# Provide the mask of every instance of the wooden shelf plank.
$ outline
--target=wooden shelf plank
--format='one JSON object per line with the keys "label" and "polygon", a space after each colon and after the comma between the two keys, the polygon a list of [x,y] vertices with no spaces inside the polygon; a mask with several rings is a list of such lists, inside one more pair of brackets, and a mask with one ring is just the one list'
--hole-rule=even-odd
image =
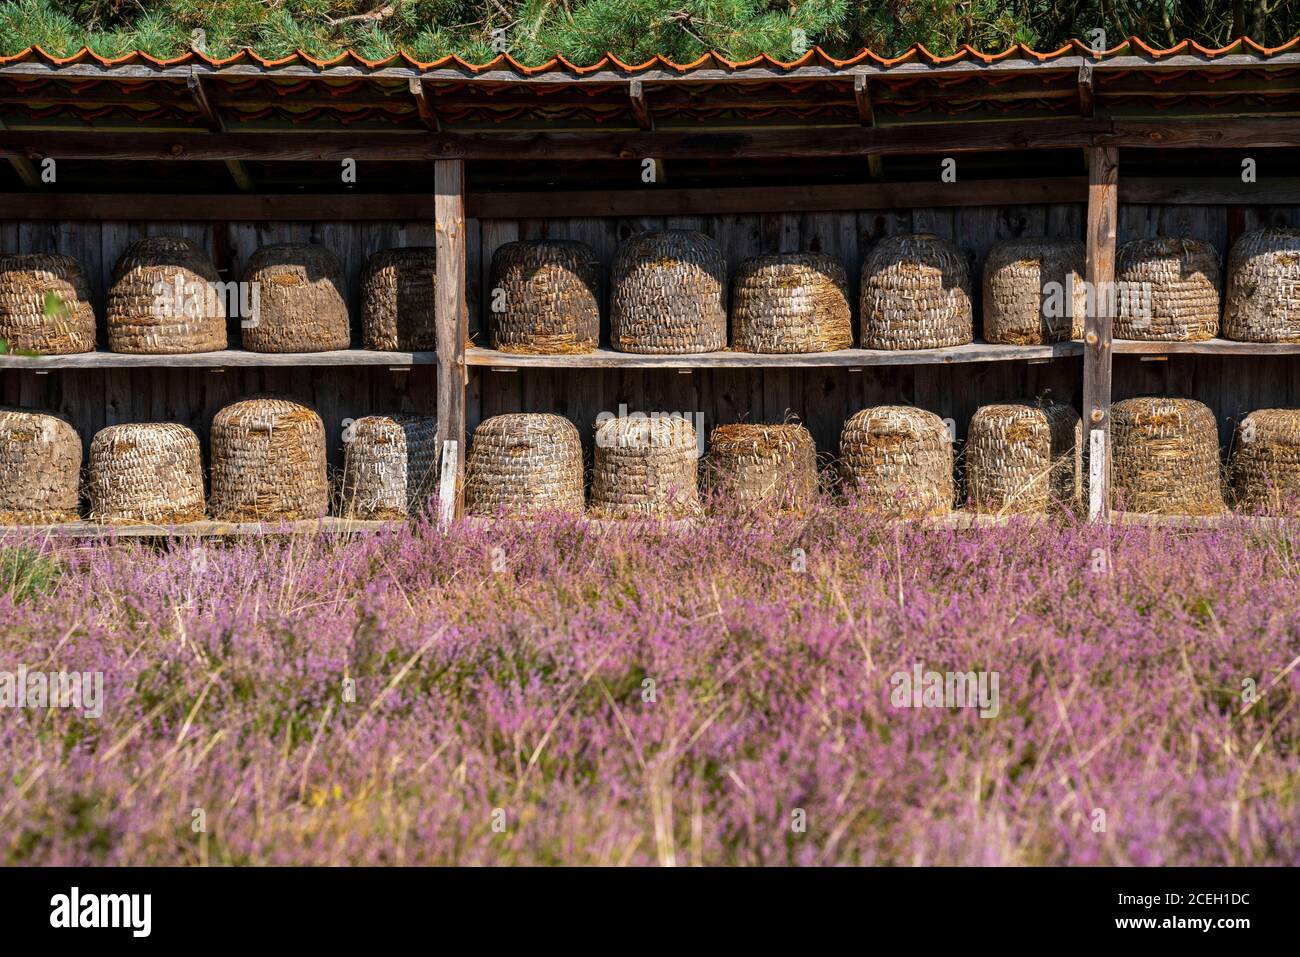
{"label": "wooden shelf plank", "polygon": [[5,354],[0,356],[0,369],[43,371],[55,369],[102,368],[186,368],[213,369],[241,367],[364,366],[400,368],[436,364],[435,352],[386,352],[358,349],[307,353],[260,353],[243,350],[225,350],[203,353],[168,355],[140,355],[103,352],[31,357]]}
{"label": "wooden shelf plank", "polygon": [[10,535],[37,537],[43,536],[65,539],[93,538],[97,539],[175,537],[258,537],[282,535],[326,534],[335,535],[372,532],[400,527],[403,523],[392,521],[374,521],[327,517],[319,520],[303,520],[284,522],[246,522],[236,523],[207,520],[176,525],[106,525],[85,521],[51,525],[29,526],[0,526],[0,539]]}
{"label": "wooden shelf plank", "polygon": [[1035,346],[995,345],[982,342],[940,349],[891,351],[885,350],[846,349],[829,352],[794,354],[759,354],[729,351],[683,355],[644,355],[619,352],[604,348],[589,353],[554,355],[520,355],[475,346],[466,350],[466,365],[506,370],[533,368],[560,369],[580,368],[669,369],[840,367],[888,366],[1026,360],[1045,360],[1082,355],[1083,345],[1076,341]]}
{"label": "wooden shelf plank", "polygon": [[1218,338],[1209,340],[1193,342],[1171,342],[1128,340],[1112,340],[1112,352],[1116,355],[1163,355],[1188,354],[1261,356],[1282,355],[1300,355],[1300,343],[1274,343],[1240,342]]}

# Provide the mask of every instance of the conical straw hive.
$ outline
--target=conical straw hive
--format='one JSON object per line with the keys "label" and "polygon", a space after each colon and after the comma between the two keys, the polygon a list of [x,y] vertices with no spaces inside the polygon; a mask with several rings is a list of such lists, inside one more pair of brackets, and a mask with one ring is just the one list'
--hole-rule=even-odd
{"label": "conical straw hive", "polygon": [[610,518],[680,518],[699,513],[697,433],[692,424],[679,415],[634,415],[607,419],[596,427],[591,511],[594,516]]}
{"label": "conical straw hive", "polygon": [[78,261],[71,256],[42,254],[20,254],[0,257],[0,337],[11,352],[26,351],[44,355],[59,355],[94,351],[96,343],[95,321],[87,279]]}
{"label": "conical straw hive", "polygon": [[716,243],[704,234],[687,229],[638,234],[626,241],[618,251],[611,267],[611,344],[616,351],[645,354],[689,354],[716,351],[726,347],[727,318],[724,300],[727,280],[725,258]]}
{"label": "conical straw hive", "polygon": [[468,514],[521,517],[547,512],[580,514],[584,507],[584,469],[580,436],[575,426],[562,416],[539,413],[520,413],[495,416],[482,421],[475,430],[466,465],[465,505]]}
{"label": "conical straw hive", "polygon": [[946,424],[934,413],[906,406],[880,406],[859,411],[846,422],[841,436],[840,449],[841,468],[849,498],[882,513],[908,518],[942,515],[951,511],[955,492],[952,441]]}
{"label": "conical straw hive", "polygon": [[490,306],[491,347],[504,352],[534,354],[588,353],[597,347],[600,333],[599,264],[591,248],[580,242],[551,240],[511,242],[498,248],[492,259]]}
{"label": "conical straw hive", "polygon": [[177,237],[151,237],[131,243],[116,263],[107,302],[108,345],[112,352],[138,354],[179,354],[217,351],[227,348],[226,301],[214,286],[220,278],[209,256],[194,241]]}
{"label": "conical straw hive", "polygon": [[1218,437],[1214,414],[1204,404],[1184,398],[1145,397],[1125,400],[1111,406],[1112,479],[1112,504],[1115,509],[1129,512],[1172,515],[1218,515],[1225,511],[1221,480]]}
{"label": "conical straw hive", "polygon": [[735,350],[759,353],[804,353],[830,351],[848,348],[852,345],[852,324],[846,273],[839,260],[830,255],[812,252],[795,252],[760,256],[743,261],[735,276],[732,310]]}
{"label": "conical straw hive", "polygon": [[75,521],[78,517],[80,474],[82,459],[81,440],[72,425],[59,415],[0,407],[0,525],[29,524],[49,524]]}
{"label": "conical straw hive", "polygon": [[198,521],[204,517],[204,485],[200,442],[192,430],[177,423],[143,423],[110,426],[96,433],[90,448],[87,490],[90,520],[108,524],[176,524]]}
{"label": "conical straw hive", "polygon": [[434,309],[436,285],[436,257],[433,247],[400,247],[377,252],[368,258],[361,278],[363,337],[365,348],[380,351],[433,351],[436,347]]}
{"label": "conical straw hive", "polygon": [[972,416],[964,449],[969,503],[974,512],[991,514],[1044,513],[1050,508],[1071,508],[1082,499],[1082,423],[1079,414],[1067,403],[1041,403],[1024,402],[983,406]]}
{"label": "conical straw hive", "polygon": [[887,236],[872,249],[863,264],[861,288],[862,346],[867,349],[906,350],[941,348],[973,342],[973,318],[969,272],[965,256],[951,243],[933,234]]}
{"label": "conical straw hive", "polygon": [[329,496],[324,427],[319,416],[309,407],[279,398],[259,397],[237,402],[218,411],[211,429],[211,511],[214,518],[227,521],[270,521],[320,518],[328,514]]}
{"label": "conical straw hive", "polygon": [[433,494],[436,481],[437,444],[435,419],[428,416],[397,414],[362,417],[353,423],[345,445],[345,457],[342,487],[342,515],[365,520],[399,520],[420,512]]}

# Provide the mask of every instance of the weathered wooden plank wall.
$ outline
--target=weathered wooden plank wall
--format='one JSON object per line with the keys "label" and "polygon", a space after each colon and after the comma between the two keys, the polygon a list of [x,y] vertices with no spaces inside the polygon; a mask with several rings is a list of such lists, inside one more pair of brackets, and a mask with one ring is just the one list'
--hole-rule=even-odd
{"label": "weathered wooden plank wall", "polygon": [[[1192,398],[1207,404],[1216,414],[1222,448],[1228,452],[1234,427],[1246,414],[1258,408],[1300,406],[1300,357],[1222,356],[1177,355],[1161,361],[1143,360],[1134,356],[1116,356],[1114,363],[1113,397],[1116,401],[1136,396],[1171,395]],[[1231,242],[1242,232],[1268,225],[1300,226],[1300,206],[1238,207],[1179,205],[1121,205],[1119,242],[1160,235],[1193,237],[1210,243],[1218,250],[1223,267],[1219,289],[1226,296],[1226,267]],[[1121,178],[1120,197],[1123,201],[1123,182]]]}
{"label": "weathered wooden plank wall", "polygon": [[[835,454],[843,422],[859,408],[886,403],[917,404],[955,421],[959,440],[964,437],[969,418],[980,404],[1050,393],[1079,403],[1080,360],[1062,359],[1041,365],[1018,362],[871,368],[856,373],[843,369],[658,371],[654,370],[530,371],[508,372],[472,370],[468,428],[491,415],[520,411],[553,411],[571,418],[590,449],[594,420],[601,411],[660,410],[702,414],[706,430],[732,421],[775,422],[792,413],[809,425],[821,452]],[[693,228],[712,236],[724,250],[731,274],[746,257],[777,251],[812,250],[838,255],[847,270],[856,320],[861,262],[870,247],[887,235],[930,231],[956,242],[969,256],[978,309],[980,278],[988,249],[1000,240],[1022,236],[1084,237],[1083,204],[954,209],[874,210],[788,214],[558,219],[482,220],[475,301],[489,303],[491,258],[498,246],[517,239],[578,239],[592,247],[602,263],[605,278],[618,245],[637,232],[666,228]],[[481,309],[470,318],[476,344],[487,345],[486,313]],[[608,282],[603,286],[602,340],[608,341]]]}
{"label": "weathered wooden plank wall", "polygon": [[[428,365],[393,373],[381,367],[285,368],[231,368],[224,372],[178,369],[57,370],[42,374],[0,370],[0,403],[58,410],[71,417],[87,447],[95,432],[106,425],[142,421],[176,421],[196,429],[207,449],[207,433],[213,415],[226,404],[260,392],[278,392],[312,405],[323,418],[331,464],[341,465],[343,420],[368,414],[404,411],[434,414],[435,367]],[[0,223],[0,250],[18,252],[50,252],[76,256],[88,274],[103,348],[105,305],[113,265],[130,242],[148,236],[184,236],[207,248],[224,280],[239,279],[243,264],[258,246],[283,242],[320,242],[334,251],[344,263],[355,346],[361,346],[360,276],[367,255],[392,246],[433,245],[434,231],[432,222],[261,223],[108,221],[47,222]],[[230,342],[238,347],[238,319],[231,321]],[[166,197],[152,197],[143,203],[165,203]]]}

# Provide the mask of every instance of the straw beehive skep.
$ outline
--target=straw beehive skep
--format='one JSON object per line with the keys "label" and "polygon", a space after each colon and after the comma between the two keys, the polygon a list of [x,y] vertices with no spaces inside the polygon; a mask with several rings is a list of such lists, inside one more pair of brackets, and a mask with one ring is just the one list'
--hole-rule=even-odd
{"label": "straw beehive skep", "polygon": [[596,517],[617,518],[684,518],[699,513],[697,434],[692,424],[679,415],[638,415],[608,419],[596,427],[591,511]]}
{"label": "straw beehive skep", "polygon": [[257,316],[241,320],[241,337],[244,348],[251,351],[271,353],[312,352],[347,349],[351,343],[345,280],[341,263],[335,254],[324,246],[313,244],[279,244],[258,248],[248,260],[244,280],[259,290],[260,304]]}
{"label": "straw beehive skep", "polygon": [[434,309],[436,286],[436,255],[433,247],[403,247],[379,251],[368,258],[361,279],[363,338],[366,348],[381,351],[430,351],[436,348]]}
{"label": "straw beehive skep", "polygon": [[611,344],[616,351],[643,354],[686,354],[716,351],[726,347],[727,319],[725,306],[726,262],[718,245],[704,234],[689,230],[669,230],[635,235],[620,247],[611,266]]}
{"label": "straw beehive skep", "polygon": [[[70,256],[42,254],[21,254],[0,257],[0,340],[6,341],[11,351],[23,350],[43,355],[57,355],[89,352],[95,350],[96,340],[95,320],[87,279],[78,261]],[[47,305],[53,308],[47,315]]]}
{"label": "straw beehive skep", "polygon": [[971,419],[965,447],[966,475],[970,507],[977,513],[996,514],[1019,513],[1042,513],[1051,508],[1071,508],[1082,499],[1082,422],[1078,413],[1068,403],[1043,403],[1023,402],[981,406]]}
{"label": "straw beehive skep", "polygon": [[427,503],[434,489],[437,451],[435,418],[427,416],[397,414],[365,417],[355,420],[345,448],[341,514],[346,517],[370,520],[399,520],[418,513]]}
{"label": "straw beehive skep", "polygon": [[880,406],[859,411],[846,422],[840,440],[840,464],[848,490],[857,500],[876,511],[911,519],[951,512],[955,491],[952,442],[946,425],[938,416],[927,411],[905,406]]}
{"label": "straw beehive skep", "polygon": [[1175,515],[1216,515],[1225,511],[1222,488],[1217,430],[1213,412],[1202,403],[1182,398],[1152,397],[1123,400],[1112,407],[1112,506],[1130,512]]}
{"label": "straw beehive skep", "polygon": [[852,346],[852,324],[846,273],[840,261],[832,256],[811,251],[760,256],[743,261],[735,276],[732,312],[734,349],[757,353],[802,353],[832,351]]}
{"label": "straw beehive skep", "polygon": [[199,439],[191,429],[177,423],[143,423],[109,426],[95,435],[90,447],[87,489],[91,520],[107,524],[177,524],[198,521],[204,516],[204,490],[202,460]]}
{"label": "straw beehive skep", "polygon": [[719,426],[712,433],[704,473],[713,504],[721,508],[732,506],[778,511],[796,511],[806,507],[817,492],[816,447],[810,432],[803,425],[788,423],[779,425],[735,424]]}
{"label": "straw beehive skep", "polygon": [[227,348],[226,305],[211,284],[219,282],[219,276],[210,258],[195,242],[179,237],[150,237],[130,244],[115,265],[107,305],[108,344],[111,351],[134,354],[175,354],[217,351]]}
{"label": "straw beehive skep", "polygon": [[993,246],[986,259],[983,280],[983,328],[985,341],[1013,345],[1044,344],[1081,337],[1087,306],[1087,288],[1084,281],[1085,248],[1082,242],[1060,239],[1027,238],[1004,241]]}
{"label": "straw beehive skep", "polygon": [[1219,257],[1213,246],[1195,239],[1160,237],[1132,241],[1121,247],[1117,255],[1116,274],[1118,300],[1113,334],[1116,338],[1153,341],[1197,341],[1215,338],[1219,329]]}
{"label": "straw beehive skep", "polygon": [[589,246],[576,241],[524,241],[505,244],[495,251],[491,267],[492,303],[490,330],[492,347],[504,352],[530,354],[561,354],[590,352],[597,347],[600,333],[599,263]]}
{"label": "straw beehive skep", "polygon": [[257,397],[230,404],[215,415],[211,430],[211,513],[215,519],[233,521],[291,520],[323,517],[328,512],[329,496],[324,427],[317,413],[305,406],[278,398]]}
{"label": "straw beehive skep", "polygon": [[475,429],[466,464],[465,504],[467,513],[474,515],[505,514],[511,516],[526,516],[546,512],[581,514],[584,506],[584,472],[581,439],[575,426],[562,416],[538,413],[522,413],[494,416],[485,420]]}
{"label": "straw beehive skep", "polygon": [[973,339],[973,318],[969,272],[965,257],[955,245],[933,234],[888,236],[875,246],[863,263],[861,287],[862,342],[863,348],[893,350],[931,349],[972,343]]}
{"label": "straw beehive skep", "polygon": [[73,426],[61,416],[24,410],[0,408],[0,525],[57,523],[74,521],[78,519],[80,474],[82,458],[81,440]]}
{"label": "straw beehive skep", "polygon": [[1264,342],[1300,342],[1300,229],[1270,227],[1246,232],[1234,243],[1229,256],[1229,277],[1223,333],[1226,338],[1241,341]]}
{"label": "straw beehive skep", "polygon": [[1262,409],[1251,413],[1243,419],[1238,429],[1236,446],[1229,469],[1232,490],[1236,504],[1245,510],[1276,515],[1297,513],[1300,502],[1300,409]]}

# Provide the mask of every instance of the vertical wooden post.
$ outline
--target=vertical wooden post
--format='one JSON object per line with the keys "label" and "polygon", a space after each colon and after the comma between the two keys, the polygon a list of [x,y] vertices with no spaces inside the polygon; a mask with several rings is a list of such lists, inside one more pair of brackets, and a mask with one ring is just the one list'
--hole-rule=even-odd
{"label": "vertical wooden post", "polygon": [[1089,484],[1089,515],[1091,520],[1108,520],[1110,516],[1110,450],[1109,433],[1112,380],[1112,328],[1116,308],[1115,273],[1117,224],[1118,155],[1115,147],[1090,147],[1088,151],[1089,181],[1086,247],[1086,279],[1088,286],[1088,311],[1084,327],[1083,415],[1086,445],[1090,455]]}
{"label": "vertical wooden post", "polygon": [[465,169],[463,160],[437,160],[434,172],[437,287],[435,301],[437,368],[437,416],[439,449],[446,452],[448,459],[442,463],[443,475],[454,474],[455,514],[460,515],[465,453],[467,368],[465,362],[465,349],[468,335],[467,282],[467,253],[465,215]]}

